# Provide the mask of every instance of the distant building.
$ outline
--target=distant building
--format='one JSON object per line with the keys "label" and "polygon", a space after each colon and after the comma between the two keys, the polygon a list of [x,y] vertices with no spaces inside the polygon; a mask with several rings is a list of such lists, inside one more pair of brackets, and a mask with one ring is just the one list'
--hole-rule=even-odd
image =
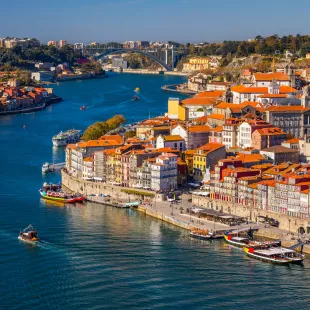
{"label": "distant building", "polygon": [[41,63],[36,63],[35,66],[36,68],[46,70],[50,70],[52,66],[52,63],[46,62],[39,62]]}
{"label": "distant building", "polygon": [[53,41],[55,40],[51,41],[48,41],[47,44],[49,46],[53,46],[57,47],[58,45],[57,41]]}
{"label": "distant building", "polygon": [[54,77],[53,73],[49,71],[41,71],[37,72],[32,72],[31,74],[31,78],[37,81],[46,82],[52,81]]}
{"label": "distant building", "polygon": [[67,45],[67,41],[65,40],[60,40],[59,42],[59,46],[60,48],[66,46]]}
{"label": "distant building", "polygon": [[116,68],[127,69],[128,67],[128,62],[119,57],[116,57],[112,58],[112,67]]}
{"label": "distant building", "polygon": [[281,145],[277,145],[269,148],[263,149],[260,152],[260,154],[265,156],[269,159],[273,160],[273,164],[278,164],[284,162],[298,163],[299,161],[299,151],[294,149],[288,148]]}

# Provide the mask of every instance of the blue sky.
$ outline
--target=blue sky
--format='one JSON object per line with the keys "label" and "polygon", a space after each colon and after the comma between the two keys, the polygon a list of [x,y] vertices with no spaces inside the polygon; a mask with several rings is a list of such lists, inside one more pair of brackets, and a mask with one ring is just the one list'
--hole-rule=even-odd
{"label": "blue sky", "polygon": [[252,38],[258,35],[262,36],[276,34],[280,35],[297,34],[310,34],[310,0],[292,1],[282,0],[160,0],[38,0],[13,0],[1,2],[0,37],[10,36],[21,37],[35,37],[43,41],[65,39],[69,42],[98,42],[134,40],[171,40],[181,42],[213,42],[225,40],[239,40]]}

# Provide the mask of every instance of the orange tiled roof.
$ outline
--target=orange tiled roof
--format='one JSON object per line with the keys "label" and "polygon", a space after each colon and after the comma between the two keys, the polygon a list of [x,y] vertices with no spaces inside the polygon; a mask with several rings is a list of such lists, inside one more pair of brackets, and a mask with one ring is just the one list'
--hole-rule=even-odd
{"label": "orange tiled roof", "polygon": [[208,91],[202,92],[196,95],[194,98],[217,98],[221,96],[225,92],[222,90],[215,90],[213,91]]}
{"label": "orange tiled roof", "polygon": [[184,140],[184,138],[183,138],[179,135],[167,135],[162,137],[165,139],[163,140],[168,141],[177,141]]}
{"label": "orange tiled roof", "polygon": [[193,126],[189,126],[188,129],[189,132],[209,132],[210,128],[208,125],[195,125]]}
{"label": "orange tiled roof", "polygon": [[182,101],[182,105],[214,105],[216,102],[217,101],[213,98],[195,97],[191,98],[188,98]]}
{"label": "orange tiled roof", "polygon": [[225,118],[226,117],[222,114],[218,114],[214,113],[208,116],[209,119],[224,120]]}
{"label": "orange tiled roof", "polygon": [[276,73],[255,73],[254,76],[255,80],[258,81],[270,81],[274,80],[283,81],[289,81],[289,78],[287,74],[279,72],[274,72]]}
{"label": "orange tiled roof", "polygon": [[122,144],[117,141],[113,140],[90,140],[86,142],[81,142],[77,143],[77,146],[82,148],[87,147],[92,147],[109,146],[119,146]]}
{"label": "orange tiled roof", "polygon": [[287,140],[283,143],[287,143],[294,144],[299,143],[299,139],[297,138],[294,138]]}
{"label": "orange tiled roof", "polygon": [[260,154],[240,154],[235,158],[241,160],[242,160],[243,163],[248,163],[258,161],[260,161],[264,159],[264,158],[265,157]]}

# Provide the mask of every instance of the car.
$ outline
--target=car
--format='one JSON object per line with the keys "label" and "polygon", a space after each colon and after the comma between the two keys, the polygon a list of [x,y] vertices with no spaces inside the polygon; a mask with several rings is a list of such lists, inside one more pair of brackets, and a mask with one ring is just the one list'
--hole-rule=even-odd
{"label": "car", "polygon": [[176,200],[173,198],[168,198],[168,200],[167,198],[168,202],[174,202]]}

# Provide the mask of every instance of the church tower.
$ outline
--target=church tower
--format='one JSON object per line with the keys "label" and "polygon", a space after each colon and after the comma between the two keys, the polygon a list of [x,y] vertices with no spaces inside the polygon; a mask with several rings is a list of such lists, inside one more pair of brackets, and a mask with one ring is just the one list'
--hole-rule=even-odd
{"label": "church tower", "polygon": [[290,85],[291,87],[295,87],[296,80],[295,82],[296,71],[295,66],[293,62],[288,63],[285,67],[284,72],[285,73],[288,75],[290,81]]}
{"label": "church tower", "polygon": [[228,86],[222,96],[222,99],[224,102],[233,103],[233,94],[229,86]]}

